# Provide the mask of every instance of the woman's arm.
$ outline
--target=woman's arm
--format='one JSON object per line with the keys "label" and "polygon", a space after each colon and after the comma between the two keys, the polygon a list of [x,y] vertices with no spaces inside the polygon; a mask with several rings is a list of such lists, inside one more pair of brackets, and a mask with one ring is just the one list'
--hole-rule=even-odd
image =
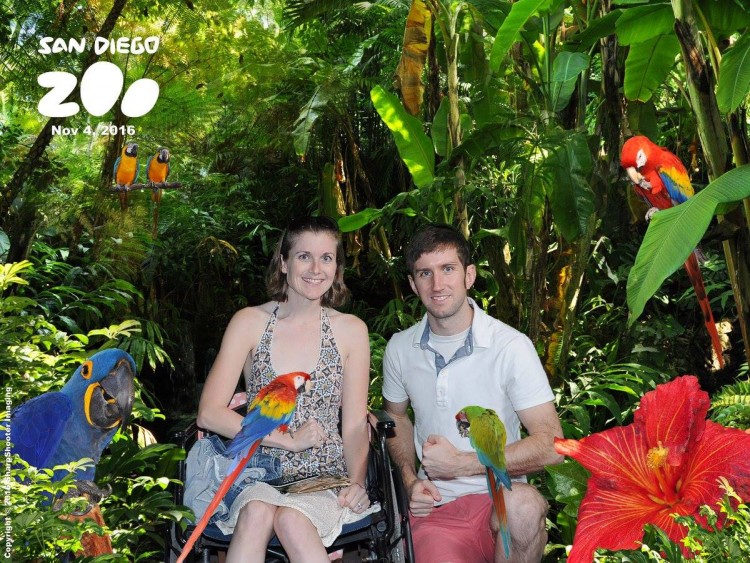
{"label": "woman's arm", "polygon": [[[248,355],[252,352],[254,343],[258,342],[267,321],[267,313],[260,307],[242,309],[234,315],[226,329],[220,350],[206,380],[199,404],[197,420],[198,426],[232,439],[240,430],[243,416],[227,407],[234,393]],[[312,447],[316,425],[308,424],[302,427],[294,440],[289,434],[276,430],[262,440],[262,446],[275,447],[297,452]]]}
{"label": "woman's arm", "polygon": [[344,358],[342,405],[342,434],[344,455],[351,484],[348,488],[343,490],[339,498],[344,505],[354,509],[359,502],[361,507],[368,505],[364,488],[369,447],[369,438],[367,426],[367,399],[369,384],[370,353],[368,332],[365,323],[355,316],[346,315],[342,316],[337,337],[337,341],[342,343],[345,351]]}

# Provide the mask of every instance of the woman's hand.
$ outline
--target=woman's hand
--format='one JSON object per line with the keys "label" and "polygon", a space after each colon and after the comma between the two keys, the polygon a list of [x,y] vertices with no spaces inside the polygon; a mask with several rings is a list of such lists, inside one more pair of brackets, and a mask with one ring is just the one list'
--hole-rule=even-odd
{"label": "woman's hand", "polygon": [[318,421],[311,417],[301,425],[294,433],[290,443],[291,447],[290,450],[294,452],[300,452],[313,447],[319,447],[323,445],[327,438],[327,434]]}
{"label": "woman's hand", "polygon": [[349,508],[354,512],[359,514],[366,510],[371,505],[366,491],[363,486],[358,483],[352,483],[351,485],[341,490],[338,496],[338,502],[340,506]]}

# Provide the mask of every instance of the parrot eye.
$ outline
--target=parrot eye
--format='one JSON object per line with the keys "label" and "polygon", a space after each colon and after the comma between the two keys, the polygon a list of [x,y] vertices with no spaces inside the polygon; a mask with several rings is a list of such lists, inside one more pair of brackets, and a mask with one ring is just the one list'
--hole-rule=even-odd
{"label": "parrot eye", "polygon": [[81,374],[83,378],[89,380],[93,373],[93,362],[89,360],[83,363],[81,367]]}

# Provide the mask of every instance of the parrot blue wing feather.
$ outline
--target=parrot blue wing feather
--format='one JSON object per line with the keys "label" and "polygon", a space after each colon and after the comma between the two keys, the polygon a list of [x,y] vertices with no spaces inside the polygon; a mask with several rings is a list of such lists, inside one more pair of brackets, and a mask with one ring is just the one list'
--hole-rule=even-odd
{"label": "parrot blue wing feather", "polygon": [[687,201],[688,197],[679,187],[678,185],[670,175],[664,172],[659,172],[659,176],[663,181],[669,195],[675,205]]}
{"label": "parrot blue wing feather", "polygon": [[69,398],[58,392],[44,394],[34,398],[21,405],[11,413],[11,440],[13,444],[13,451],[32,466],[39,467],[46,467],[59,444],[67,422],[73,411],[73,405]]}
{"label": "parrot blue wing feather", "polygon": [[138,161],[136,160],[135,172],[135,176],[133,180],[133,183],[136,183],[138,179],[139,175],[140,165]]}
{"label": "parrot blue wing feather", "polygon": [[117,170],[121,161],[121,157],[119,155],[115,162],[113,169],[113,175],[115,178],[116,179],[117,174]]}
{"label": "parrot blue wing feather", "polygon": [[148,180],[151,180],[150,173],[150,169],[152,160],[154,157],[155,156],[150,156],[147,161],[146,166],[146,176]]}
{"label": "parrot blue wing feather", "polygon": [[490,460],[485,453],[472,444],[477,453],[480,463],[486,467],[490,467],[492,470],[497,480],[498,486],[502,483],[507,489],[512,490],[511,481],[509,475],[506,471],[495,468]]}

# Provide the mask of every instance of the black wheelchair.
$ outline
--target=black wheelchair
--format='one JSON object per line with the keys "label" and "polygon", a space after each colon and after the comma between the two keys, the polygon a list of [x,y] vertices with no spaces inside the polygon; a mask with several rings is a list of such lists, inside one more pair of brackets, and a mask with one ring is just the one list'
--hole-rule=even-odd
{"label": "black wheelchair", "polygon": [[[393,421],[383,410],[369,413],[370,431],[370,443],[366,487],[370,501],[379,503],[381,509],[356,522],[345,525],[340,535],[328,549],[328,553],[343,552],[343,562],[414,563],[414,557],[408,515],[408,497],[401,480],[400,472],[391,465],[386,446],[386,436],[395,426]],[[208,525],[194,547],[192,557],[193,562],[211,563],[213,555],[227,550],[232,537],[223,534],[215,525]],[[174,563],[194,528],[190,524],[184,531],[179,524],[172,522],[166,533],[164,563]],[[188,451],[191,446],[204,432],[193,422],[186,429],[172,434],[171,441]],[[289,562],[288,557],[275,536],[267,546],[266,563]],[[178,485],[173,488],[174,501],[178,504],[183,504],[183,485]],[[178,480],[185,483],[186,461],[179,462]],[[243,405],[233,401],[232,408],[239,408]]]}

